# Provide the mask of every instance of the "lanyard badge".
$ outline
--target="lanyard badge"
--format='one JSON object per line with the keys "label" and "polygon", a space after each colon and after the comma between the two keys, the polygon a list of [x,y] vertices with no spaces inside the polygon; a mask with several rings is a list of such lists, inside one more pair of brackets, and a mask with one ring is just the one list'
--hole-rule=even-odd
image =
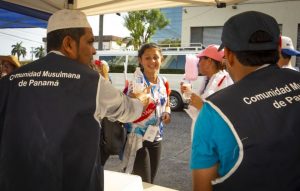
{"label": "lanyard badge", "polygon": [[159,130],[159,127],[156,125],[149,125],[147,128],[147,129],[143,137],[143,139],[148,141],[153,142]]}

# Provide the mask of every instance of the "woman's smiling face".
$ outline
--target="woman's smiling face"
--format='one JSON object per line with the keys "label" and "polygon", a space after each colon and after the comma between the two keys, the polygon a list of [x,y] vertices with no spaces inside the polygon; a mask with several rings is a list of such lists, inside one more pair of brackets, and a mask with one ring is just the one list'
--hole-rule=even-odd
{"label": "woman's smiling face", "polygon": [[159,71],[161,63],[162,63],[163,59],[163,57],[160,52],[157,48],[149,48],[147,49],[146,49],[141,57],[139,57],[139,62],[143,67],[144,68],[144,72],[149,73],[156,73]]}

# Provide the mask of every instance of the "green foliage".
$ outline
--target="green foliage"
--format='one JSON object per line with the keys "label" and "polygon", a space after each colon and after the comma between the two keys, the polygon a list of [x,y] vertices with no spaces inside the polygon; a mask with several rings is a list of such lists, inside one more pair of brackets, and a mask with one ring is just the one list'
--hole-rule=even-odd
{"label": "green foliage", "polygon": [[116,40],[117,45],[121,46],[123,42],[123,40],[119,39]]}
{"label": "green foliage", "polygon": [[19,59],[21,55],[24,57],[25,57],[27,53],[26,48],[22,46],[22,42],[18,43],[15,43],[17,44],[10,46],[13,48],[11,52],[12,55],[17,55],[19,61],[21,59]]}
{"label": "green foliage", "polygon": [[160,10],[156,9],[152,9],[154,10],[149,10],[137,11],[129,12],[127,16],[124,17],[125,23],[124,21],[124,25],[130,32],[130,37],[126,39],[130,41],[126,44],[133,45],[135,50],[136,50],[144,43],[145,43],[149,42],[151,38],[155,33],[158,29],[162,29],[168,25],[169,24],[169,20],[162,14]]}
{"label": "green foliage", "polygon": [[178,39],[165,39],[161,41],[158,41],[158,43],[160,46],[161,47],[180,47],[181,45],[181,40],[177,38]]}
{"label": "green foliage", "polygon": [[36,58],[40,58],[45,56],[45,50],[42,45],[40,47],[36,47],[33,52],[34,53]]}

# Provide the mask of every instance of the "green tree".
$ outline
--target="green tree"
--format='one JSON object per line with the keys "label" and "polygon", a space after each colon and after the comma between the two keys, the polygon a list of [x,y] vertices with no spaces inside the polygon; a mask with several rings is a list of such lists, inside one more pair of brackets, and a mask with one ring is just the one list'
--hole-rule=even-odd
{"label": "green tree", "polygon": [[17,44],[11,46],[12,48],[11,54],[13,55],[17,55],[18,59],[18,61],[21,55],[24,57],[25,57],[27,52],[25,47],[22,46],[22,42],[18,43],[15,43]]}
{"label": "green tree", "polygon": [[180,47],[181,43],[181,40],[177,38],[175,39],[171,39],[167,38],[169,39],[163,39],[165,40],[158,41],[158,45],[159,43],[161,47]]}
{"label": "green tree", "polygon": [[33,52],[36,58],[40,58],[45,56],[45,50],[42,45],[40,47],[36,47]]}
{"label": "green tree", "polygon": [[152,9],[154,10],[150,10],[136,11],[130,12],[124,17],[125,23],[124,21],[124,25],[130,32],[130,37],[126,40],[130,39],[128,44],[132,44],[133,45],[135,50],[139,48],[141,44],[149,42],[151,38],[155,33],[158,29],[162,29],[168,25],[169,24],[169,20],[162,14],[160,10],[156,9]]}

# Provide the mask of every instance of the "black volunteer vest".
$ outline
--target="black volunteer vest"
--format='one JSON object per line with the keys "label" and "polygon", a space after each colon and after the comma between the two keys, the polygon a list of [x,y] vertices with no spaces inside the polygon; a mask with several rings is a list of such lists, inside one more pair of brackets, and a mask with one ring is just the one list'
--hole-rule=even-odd
{"label": "black volunteer vest", "polygon": [[221,182],[214,185],[214,191],[300,191],[300,73],[287,69],[281,69],[276,66],[269,66],[250,74],[240,81],[233,85],[207,98],[210,102],[221,110],[221,115],[227,122],[226,117],[232,125],[233,129],[238,134],[238,141],[241,141],[240,148],[240,156],[241,163],[233,168],[233,173],[229,172]]}
{"label": "black volunteer vest", "polygon": [[81,64],[66,57],[51,53],[45,57],[20,68],[8,78],[9,84],[9,90],[7,90],[5,115],[0,117],[4,118],[0,149],[0,191],[7,191],[27,190],[34,191],[99,191],[103,190],[103,170],[100,164],[99,152],[100,131],[98,122],[94,118],[94,114],[96,107],[96,98],[99,75],[85,65]]}

